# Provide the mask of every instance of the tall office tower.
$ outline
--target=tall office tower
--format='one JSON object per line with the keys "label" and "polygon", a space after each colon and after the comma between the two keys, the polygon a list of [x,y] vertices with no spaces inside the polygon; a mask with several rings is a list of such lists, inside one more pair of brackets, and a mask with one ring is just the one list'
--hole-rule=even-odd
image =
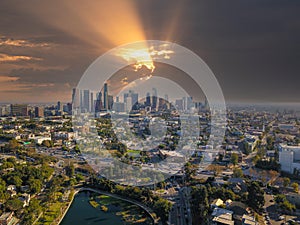
{"label": "tall office tower", "polygon": [[28,116],[28,105],[26,104],[11,104],[11,115],[14,116]]}
{"label": "tall office tower", "polygon": [[0,116],[6,116],[10,115],[11,106],[9,105],[2,105],[0,108]]}
{"label": "tall office tower", "polygon": [[39,106],[37,107],[35,107],[34,116],[37,117],[44,117],[44,108]]}
{"label": "tall office tower", "polygon": [[96,101],[95,108],[95,112],[99,112],[103,109],[102,94],[101,92],[100,92],[96,94],[97,100]]}
{"label": "tall office tower", "polygon": [[72,104],[74,104],[76,93],[76,88],[73,88],[72,91]]}
{"label": "tall office tower", "polygon": [[104,100],[103,98],[104,108],[105,109],[107,110],[108,108],[108,87],[106,82],[104,85],[103,96]]}
{"label": "tall office tower", "polygon": [[[124,104],[125,102],[128,106],[127,109],[130,105],[130,109],[131,111],[132,107],[136,105],[137,103],[138,105],[138,93],[135,93],[132,89],[131,91],[130,89],[128,93],[124,93]],[[129,104],[128,100],[129,98],[131,102]]]}
{"label": "tall office tower", "polygon": [[157,108],[157,89],[156,88],[152,88],[152,93],[153,91],[152,98],[152,109],[156,110]]}
{"label": "tall office tower", "polygon": [[129,98],[129,93],[124,93],[123,98],[123,102],[126,103],[127,101],[128,96]]}
{"label": "tall office tower", "polygon": [[5,107],[0,107],[0,116],[5,116],[6,115],[5,112]]}
{"label": "tall office tower", "polygon": [[115,102],[113,105],[113,110],[117,112],[124,112],[125,110],[125,103],[121,102]]}
{"label": "tall office tower", "polygon": [[119,100],[119,96],[116,96],[116,101],[118,104]]}
{"label": "tall office tower", "polygon": [[81,97],[80,92],[78,89],[74,88],[73,87],[72,94],[72,106],[73,104],[72,108],[76,109],[80,107],[80,95]]}
{"label": "tall office tower", "polygon": [[71,103],[67,103],[66,107],[66,111],[68,114],[72,114],[72,104]]}
{"label": "tall office tower", "polygon": [[151,106],[151,97],[149,91],[146,95],[146,99],[145,106]]}
{"label": "tall office tower", "polygon": [[107,109],[110,110],[112,110],[113,106],[113,96],[112,95],[108,95],[108,101],[107,99],[108,105]]}
{"label": "tall office tower", "polygon": [[58,101],[57,104],[57,111],[61,111],[62,109],[62,105],[60,101]]}
{"label": "tall office tower", "polygon": [[138,93],[134,93],[133,91],[131,92],[132,106],[134,106],[138,104]]}
{"label": "tall office tower", "polygon": [[168,96],[169,95],[165,94],[164,99],[167,101],[169,101]]}
{"label": "tall office tower", "polygon": [[195,108],[199,110],[201,108],[202,104],[201,102],[195,102]]}
{"label": "tall office tower", "polygon": [[183,110],[183,99],[177,99],[175,102],[176,109],[179,110]]}
{"label": "tall office tower", "polygon": [[190,110],[193,106],[194,108],[194,105],[192,97],[190,97],[190,96],[186,98],[187,110]]}
{"label": "tall office tower", "polygon": [[204,109],[204,110],[209,111],[210,109],[210,108],[207,98],[205,98]]}
{"label": "tall office tower", "polygon": [[183,110],[187,110],[187,102],[186,97],[184,97],[182,98]]}
{"label": "tall office tower", "polygon": [[94,94],[92,91],[90,94],[90,112],[94,112],[95,111],[94,98],[94,96],[93,98]]}
{"label": "tall office tower", "polygon": [[80,98],[79,104],[81,111],[84,107],[83,102],[84,102],[83,97],[83,90],[78,91],[80,92],[79,100]]}
{"label": "tall office tower", "polygon": [[87,112],[89,111],[90,107],[90,99],[89,101],[90,97],[90,91],[88,90],[83,90],[83,101],[81,105],[82,105],[82,111]]}
{"label": "tall office tower", "polygon": [[124,101],[125,105],[126,111],[129,112],[132,110],[132,98],[133,97],[129,96],[125,98],[125,103]]}
{"label": "tall office tower", "polygon": [[166,106],[167,101],[166,100],[162,98],[158,98],[158,107],[160,110],[168,108]]}

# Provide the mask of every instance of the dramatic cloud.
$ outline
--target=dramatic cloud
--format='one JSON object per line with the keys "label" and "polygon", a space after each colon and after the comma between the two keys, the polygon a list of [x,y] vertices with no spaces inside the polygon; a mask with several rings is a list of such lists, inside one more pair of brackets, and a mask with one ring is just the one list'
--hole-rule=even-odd
{"label": "dramatic cloud", "polygon": [[0,74],[0,83],[4,83],[9,82],[16,81],[20,78],[18,77],[6,76],[2,75],[2,77]]}
{"label": "dramatic cloud", "polygon": [[[185,0],[162,0],[140,1],[124,0],[98,1],[90,0],[85,2],[74,0],[34,1],[30,0],[25,3],[15,0],[0,2],[0,74],[4,75],[0,78],[1,92],[0,101],[50,101],[63,100],[70,101],[72,88],[76,85],[86,68],[99,56],[111,48],[123,43],[144,39],[173,41],[189,48],[200,56],[205,61],[215,74],[223,90],[227,101],[299,101],[300,91],[298,87],[300,80],[299,74],[300,70],[299,58],[300,46],[299,42],[300,38],[300,2],[291,0],[269,0],[265,1],[255,0],[245,2],[239,0],[223,1]],[[119,84],[124,86],[131,80],[128,73]],[[178,82],[184,82],[178,73]]]}
{"label": "dramatic cloud", "polygon": [[22,61],[39,61],[43,59],[40,58],[33,57],[21,55],[11,55],[0,53],[0,62],[3,63],[17,62]]}
{"label": "dramatic cloud", "polygon": [[0,37],[0,46],[7,46],[24,47],[48,47],[51,45],[48,43],[35,43],[28,40],[16,39],[8,38],[4,37]]}

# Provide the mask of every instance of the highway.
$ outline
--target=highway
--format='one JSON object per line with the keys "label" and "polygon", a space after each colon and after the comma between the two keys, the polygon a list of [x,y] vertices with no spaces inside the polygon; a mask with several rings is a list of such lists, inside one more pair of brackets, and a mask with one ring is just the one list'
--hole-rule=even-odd
{"label": "highway", "polygon": [[191,217],[192,219],[189,201],[189,192],[188,188],[184,187],[182,188],[181,188],[177,195],[175,199],[175,202],[172,209],[170,213],[170,217],[169,224],[172,225],[192,225],[192,222]]}

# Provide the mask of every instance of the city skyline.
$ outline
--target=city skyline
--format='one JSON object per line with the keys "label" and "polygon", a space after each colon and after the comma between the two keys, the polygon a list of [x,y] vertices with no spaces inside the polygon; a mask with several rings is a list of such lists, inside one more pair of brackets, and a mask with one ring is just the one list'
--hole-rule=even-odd
{"label": "city skyline", "polygon": [[[104,6],[100,3],[94,2],[87,6],[88,13],[82,11],[80,2],[75,1],[71,3],[67,0],[61,9],[55,9],[47,2],[39,3],[27,1],[26,6],[15,1],[1,2],[0,43],[0,87],[1,93],[0,102],[55,102],[59,99],[64,102],[70,101],[70,92],[77,83],[85,70],[96,58],[111,48],[124,43],[145,39],[153,39],[173,41],[187,47],[199,55],[213,71],[223,90],[226,102],[298,102],[299,90],[297,86],[299,69],[298,61],[299,41],[299,2],[293,1],[279,1],[275,0],[264,3],[260,1],[253,1],[246,3],[235,1],[230,4],[223,2],[217,2],[190,1],[184,4],[179,1],[173,1],[171,5],[167,1],[143,2],[119,1]],[[166,69],[158,73],[169,73]],[[178,77],[182,73],[177,71]]]}
{"label": "city skyline", "polygon": [[83,113],[86,112],[98,112],[110,110],[118,112],[129,112],[132,110],[136,110],[141,107],[149,108],[151,110],[155,110],[162,109],[166,103],[168,105],[166,109],[170,109],[171,105],[175,106],[177,110],[189,110],[194,107],[199,109],[202,104],[205,109],[208,104],[206,98],[203,102],[193,100],[192,96],[183,95],[181,98],[171,97],[166,93],[161,92],[160,90],[154,87],[149,87],[149,90],[145,89],[147,95],[144,95],[138,91],[131,89],[125,89],[115,95],[114,95],[109,91],[109,87],[107,83],[104,83],[102,90],[98,91],[73,88],[72,93],[72,102],[73,110],[77,111],[78,110]]}

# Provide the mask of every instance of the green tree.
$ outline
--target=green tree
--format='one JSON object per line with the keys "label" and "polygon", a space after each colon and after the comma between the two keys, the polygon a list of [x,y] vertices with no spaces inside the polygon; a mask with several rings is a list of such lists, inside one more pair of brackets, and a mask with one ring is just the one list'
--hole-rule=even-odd
{"label": "green tree", "polygon": [[14,198],[12,198],[7,201],[5,205],[6,207],[7,208],[12,211],[16,211],[22,208],[23,206],[23,202],[16,197]]}
{"label": "green tree", "polygon": [[292,188],[293,186],[294,192],[298,193],[299,191],[299,184],[295,182],[294,181],[291,185]]}
{"label": "green tree", "polygon": [[239,158],[237,153],[232,153],[231,158],[231,162],[233,165],[237,165],[238,163],[238,158]]}
{"label": "green tree", "polygon": [[66,175],[70,177],[73,177],[75,173],[75,169],[74,164],[71,164],[65,167]]}
{"label": "green tree", "polygon": [[53,147],[53,142],[49,140],[44,140],[42,143],[42,145],[48,148]]}
{"label": "green tree", "polygon": [[155,202],[153,207],[157,215],[160,217],[163,224],[167,224],[169,212],[170,212],[172,205],[168,200],[162,198],[158,198],[160,199]]}
{"label": "green tree", "polygon": [[40,192],[42,188],[42,184],[41,180],[37,179],[30,179],[29,182],[30,192],[34,194],[34,193],[38,193]]}
{"label": "green tree", "polygon": [[204,224],[208,216],[209,209],[208,196],[208,192],[206,186],[202,185],[203,186],[197,187],[193,186],[191,192],[191,205],[192,219],[192,223],[195,224]]}
{"label": "green tree", "polygon": [[76,144],[74,148],[74,150],[76,153],[80,153],[80,150],[78,144]]}
{"label": "green tree", "polygon": [[22,186],[23,181],[22,180],[18,175],[13,174],[8,178],[7,182],[8,184],[15,185],[18,187]]}
{"label": "green tree", "polygon": [[221,162],[223,161],[224,157],[224,155],[220,153],[219,153],[218,157],[218,161]]}
{"label": "green tree", "polygon": [[32,199],[31,200],[29,206],[25,208],[24,213],[24,217],[22,223],[24,225],[32,225],[33,223],[43,210],[43,206],[42,208],[40,200],[34,198]]}
{"label": "green tree", "polygon": [[284,187],[288,187],[290,183],[290,179],[288,177],[284,177],[283,180],[283,185]]}
{"label": "green tree", "polygon": [[259,210],[263,207],[265,202],[264,197],[264,192],[257,182],[254,181],[249,184],[248,185],[248,196],[250,196],[248,199],[248,205],[254,209],[255,210]]}
{"label": "green tree", "polygon": [[8,146],[9,150],[16,150],[20,145],[16,139],[13,139],[9,141]]}
{"label": "green tree", "polygon": [[243,172],[241,168],[235,168],[233,171],[233,175],[235,178],[239,178],[243,177]]}
{"label": "green tree", "polygon": [[184,168],[186,179],[188,182],[191,181],[193,175],[194,176],[195,174],[197,169],[195,165],[193,165],[189,162],[187,162],[184,167]]}
{"label": "green tree", "polygon": [[292,204],[287,200],[285,195],[281,194],[277,195],[276,194],[275,200],[276,202],[282,210],[288,211],[290,212],[295,210],[296,209],[295,205]]}

